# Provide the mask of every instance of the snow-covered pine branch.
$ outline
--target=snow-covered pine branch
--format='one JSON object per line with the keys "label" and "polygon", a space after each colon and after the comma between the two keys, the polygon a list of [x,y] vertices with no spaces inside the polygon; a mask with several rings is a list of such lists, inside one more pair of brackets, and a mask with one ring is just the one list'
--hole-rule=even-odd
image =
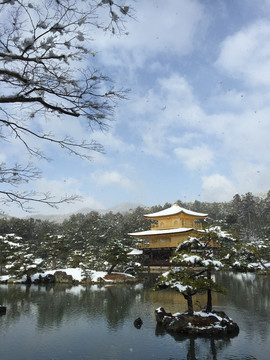
{"label": "snow-covered pine branch", "polygon": [[[89,35],[97,31],[106,31],[121,36],[125,31],[125,18],[132,16],[132,8],[123,0],[115,1],[53,0],[13,0],[15,1],[0,1],[0,127],[1,141],[12,138],[12,144],[23,144],[27,156],[47,159],[46,146],[56,146],[70,154],[83,158],[92,159],[92,152],[102,152],[104,147],[88,136],[96,129],[104,131],[108,130],[110,122],[114,119],[114,112],[119,100],[126,98],[126,89],[116,89],[109,77],[96,69],[94,41]],[[15,193],[13,188],[19,176],[21,185],[23,180],[32,181],[36,176],[26,179],[25,174],[26,164],[5,164],[0,169],[2,180],[1,193],[6,203],[14,202],[25,209],[32,200],[46,202],[50,205],[57,205],[57,199],[52,196],[42,198],[39,194],[28,196],[26,191],[17,190]],[[54,124],[67,122],[70,117],[74,120],[86,138],[74,137],[69,131],[69,127],[61,126],[61,133],[54,131]],[[16,168],[16,179],[8,177],[3,169]],[[39,173],[38,168],[34,174]]]}

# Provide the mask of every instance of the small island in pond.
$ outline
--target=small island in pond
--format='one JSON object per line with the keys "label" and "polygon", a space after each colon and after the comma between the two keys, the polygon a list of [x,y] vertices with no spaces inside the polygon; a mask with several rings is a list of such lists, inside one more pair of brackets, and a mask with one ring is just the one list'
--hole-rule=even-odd
{"label": "small island in pond", "polygon": [[239,326],[222,311],[214,311],[214,310],[210,313],[206,313],[205,311],[195,312],[192,316],[187,313],[179,313],[175,314],[167,313],[164,308],[161,307],[155,310],[156,321],[158,325],[166,331],[174,333],[183,334],[187,334],[195,336],[210,336],[219,337],[228,336],[230,337],[237,336],[239,332]]}
{"label": "small island in pond", "polygon": [[[220,248],[220,244],[226,239],[227,244],[236,240],[227,232],[221,231],[220,227],[202,227],[202,224],[196,228],[174,228],[178,223],[190,224],[197,224],[206,218],[207,214],[192,212],[180,207],[176,202],[171,208],[151,214],[151,218],[155,218],[157,222],[154,233],[156,243],[160,240],[159,246],[164,240],[164,235],[177,236],[178,244],[174,252],[169,261],[172,267],[166,272],[161,275],[155,285],[155,290],[161,290],[165,288],[175,289],[184,297],[187,303],[187,312],[175,314],[167,313],[163,307],[156,309],[155,314],[158,325],[163,327],[166,331],[171,332],[186,334],[210,336],[231,335],[237,335],[239,332],[239,326],[223,312],[212,311],[212,292],[223,293],[227,291],[216,282],[212,272],[222,270],[226,265],[231,256],[227,250],[225,257]],[[202,294],[207,293],[207,303],[204,311],[195,314],[193,307],[193,296],[197,294]],[[173,239],[169,239],[171,244]]]}

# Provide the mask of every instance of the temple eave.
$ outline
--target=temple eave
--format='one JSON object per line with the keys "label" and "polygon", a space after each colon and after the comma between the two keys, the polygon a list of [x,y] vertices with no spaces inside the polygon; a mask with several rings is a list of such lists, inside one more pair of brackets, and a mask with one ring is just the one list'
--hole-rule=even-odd
{"label": "temple eave", "polygon": [[190,228],[178,228],[180,229],[175,229],[157,230],[150,230],[139,232],[133,233],[129,233],[130,236],[140,238],[147,238],[155,236],[160,236],[160,235],[164,236],[169,235],[167,236],[177,235],[181,235],[181,234],[194,231],[196,232],[200,231],[198,229]]}

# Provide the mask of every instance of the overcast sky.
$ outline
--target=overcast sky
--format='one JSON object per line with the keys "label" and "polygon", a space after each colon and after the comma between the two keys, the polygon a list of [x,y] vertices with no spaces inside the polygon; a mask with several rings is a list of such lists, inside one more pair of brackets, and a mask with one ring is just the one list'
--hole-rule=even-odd
{"label": "overcast sky", "polygon": [[[85,198],[82,202],[70,205],[64,205],[57,211],[40,205],[36,209],[42,213],[69,213],[85,207],[96,209],[108,208],[123,202],[133,202],[151,206],[177,200],[188,201],[230,201],[235,193],[243,194],[250,191],[254,193],[262,192],[270,189],[270,45],[270,0],[137,0],[134,4],[137,21],[129,20],[126,25],[129,34],[119,37],[98,35],[93,45],[96,51],[95,60],[102,71],[116,81],[116,87],[130,88],[129,99],[120,103],[108,133],[94,133],[93,137],[105,146],[105,155],[96,154],[92,163],[60,153],[53,153],[54,161],[41,163],[44,178],[32,185],[39,191],[53,191],[58,194],[77,193]],[[12,215],[20,215],[19,210],[13,210]]]}

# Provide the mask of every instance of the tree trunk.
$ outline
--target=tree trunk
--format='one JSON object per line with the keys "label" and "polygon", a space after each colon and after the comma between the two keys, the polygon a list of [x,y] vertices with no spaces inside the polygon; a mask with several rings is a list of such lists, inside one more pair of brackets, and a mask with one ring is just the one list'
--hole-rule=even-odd
{"label": "tree trunk", "polygon": [[118,264],[114,264],[112,265],[111,266],[109,270],[108,269],[108,274],[112,274],[111,273],[116,266]]}
{"label": "tree trunk", "polygon": [[187,355],[187,360],[194,360],[198,359],[196,357],[195,348],[196,350],[195,343],[195,339],[191,337],[190,340],[189,349]]}
{"label": "tree trunk", "polygon": [[[208,313],[212,312],[212,293],[211,289],[208,289],[207,292],[207,301],[206,312]],[[210,279],[211,279],[211,271],[209,268],[207,271],[207,278]]]}
{"label": "tree trunk", "polygon": [[188,310],[188,315],[192,316],[194,315],[193,304],[192,295],[187,294],[183,294],[184,298],[187,300]]}
{"label": "tree trunk", "polygon": [[215,343],[215,341],[212,337],[210,340],[211,352],[213,360],[217,360],[217,349]]}
{"label": "tree trunk", "polygon": [[208,313],[212,312],[212,291],[208,289],[207,292],[207,301],[206,312]]}

